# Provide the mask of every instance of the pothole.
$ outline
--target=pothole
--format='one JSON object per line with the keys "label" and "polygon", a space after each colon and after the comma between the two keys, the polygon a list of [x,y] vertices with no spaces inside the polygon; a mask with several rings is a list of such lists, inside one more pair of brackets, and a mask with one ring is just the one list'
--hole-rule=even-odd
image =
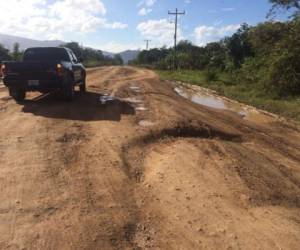
{"label": "pothole", "polygon": [[84,134],[70,133],[65,133],[64,135],[56,140],[56,142],[63,143],[79,142],[86,139],[85,135]]}
{"label": "pothole", "polygon": [[172,128],[166,128],[160,131],[150,133],[142,139],[146,143],[151,143],[158,140],[169,138],[194,138],[213,139],[217,139],[225,141],[242,142],[242,140],[241,135],[233,134],[228,133],[214,128],[204,126],[200,127],[196,127],[188,125],[178,125]]}
{"label": "pothole", "polygon": [[155,231],[142,224],[138,223],[139,224],[129,224],[125,225],[124,230],[125,234],[125,238],[130,244],[135,249],[148,249],[154,247],[154,243]]}
{"label": "pothole", "polygon": [[144,160],[147,153],[146,148],[150,145],[158,142],[162,142],[163,140],[183,138],[206,139],[211,139],[239,143],[243,141],[241,135],[228,133],[211,127],[205,126],[194,126],[183,124],[176,125],[177,126],[156,131],[152,131],[144,136],[137,138],[128,144],[122,147],[122,157],[124,165],[124,171],[128,177],[138,183],[142,182],[144,178]]}

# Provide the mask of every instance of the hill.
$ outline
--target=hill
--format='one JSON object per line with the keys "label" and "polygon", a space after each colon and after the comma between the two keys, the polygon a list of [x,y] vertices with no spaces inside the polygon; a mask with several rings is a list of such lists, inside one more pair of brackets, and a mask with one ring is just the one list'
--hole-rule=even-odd
{"label": "hill", "polygon": [[[44,41],[26,38],[22,37],[3,34],[0,34],[0,43],[4,45],[7,49],[12,50],[13,46],[16,42],[20,44],[20,50],[24,50],[30,47],[55,47],[65,43],[64,41],[56,40],[44,40]],[[136,58],[139,52],[138,50],[128,50],[117,54],[120,54],[125,64],[129,63],[127,62]],[[117,53],[106,52],[108,51],[103,51],[103,55],[112,57]]]}
{"label": "hill", "polygon": [[42,41],[31,39],[26,38],[22,37],[14,36],[4,34],[0,34],[0,43],[4,45],[6,48],[11,50],[13,48],[13,44],[17,42],[18,43],[20,44],[20,49],[23,50],[29,47],[47,47],[58,46],[64,43],[63,41],[55,40],[50,40]]}

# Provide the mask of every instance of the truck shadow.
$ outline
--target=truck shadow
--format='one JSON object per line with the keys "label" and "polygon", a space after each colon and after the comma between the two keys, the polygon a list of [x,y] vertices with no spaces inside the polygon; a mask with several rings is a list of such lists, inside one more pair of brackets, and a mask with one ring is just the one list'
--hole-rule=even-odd
{"label": "truck shadow", "polygon": [[116,121],[120,121],[122,115],[135,115],[135,109],[129,103],[116,99],[109,101],[105,104],[101,104],[100,100],[101,94],[90,92],[86,92],[84,93],[76,93],[76,96],[74,102],[64,102],[61,98],[54,94],[50,94],[42,95],[30,100],[27,100],[22,103],[23,107],[22,111],[25,113],[31,113],[36,116],[40,116],[49,118],[60,119],[74,120],[83,121],[98,121],[103,120]]}

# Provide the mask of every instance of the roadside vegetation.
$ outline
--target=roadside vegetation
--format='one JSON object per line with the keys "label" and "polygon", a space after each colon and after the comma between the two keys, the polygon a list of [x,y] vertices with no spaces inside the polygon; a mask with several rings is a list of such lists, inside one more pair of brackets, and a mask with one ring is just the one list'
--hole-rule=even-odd
{"label": "roadside vegetation", "polygon": [[[82,58],[83,60],[83,64],[87,67],[95,67],[109,65],[123,65],[123,61],[120,55],[116,55],[111,57],[103,55],[102,51],[101,50],[97,50],[80,46],[77,42],[72,42],[64,44],[60,46],[70,48],[75,54],[78,58]],[[23,51],[20,50],[20,47],[18,43],[15,43],[13,47],[12,51],[10,51],[0,44],[0,62],[3,61],[13,60],[14,61],[19,61],[22,59]]]}
{"label": "roadside vegetation", "polygon": [[[300,120],[300,15],[300,0],[270,0],[273,6],[269,13],[270,21],[253,26],[243,24],[236,33],[217,42],[210,43],[203,47],[198,47],[187,41],[182,41],[178,44],[177,57],[177,71],[173,70],[174,60],[173,49],[164,47],[159,49],[152,49],[148,51],[143,51],[139,54],[137,59],[130,63],[134,65],[146,65],[157,70],[163,79],[176,80],[196,84],[213,89],[223,95],[273,112]],[[279,7],[289,10],[291,14],[290,18],[285,22],[272,21]]]}

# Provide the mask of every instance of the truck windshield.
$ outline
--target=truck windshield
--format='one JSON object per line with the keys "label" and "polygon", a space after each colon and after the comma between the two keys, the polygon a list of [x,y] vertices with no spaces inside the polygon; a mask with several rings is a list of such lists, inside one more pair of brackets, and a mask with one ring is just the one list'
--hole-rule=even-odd
{"label": "truck windshield", "polygon": [[63,61],[70,61],[70,60],[67,53],[64,49],[58,48],[33,48],[35,49],[30,49],[26,50],[23,57],[23,61],[28,62],[32,61],[36,62],[36,61],[40,62],[51,61],[58,61],[56,62]]}

